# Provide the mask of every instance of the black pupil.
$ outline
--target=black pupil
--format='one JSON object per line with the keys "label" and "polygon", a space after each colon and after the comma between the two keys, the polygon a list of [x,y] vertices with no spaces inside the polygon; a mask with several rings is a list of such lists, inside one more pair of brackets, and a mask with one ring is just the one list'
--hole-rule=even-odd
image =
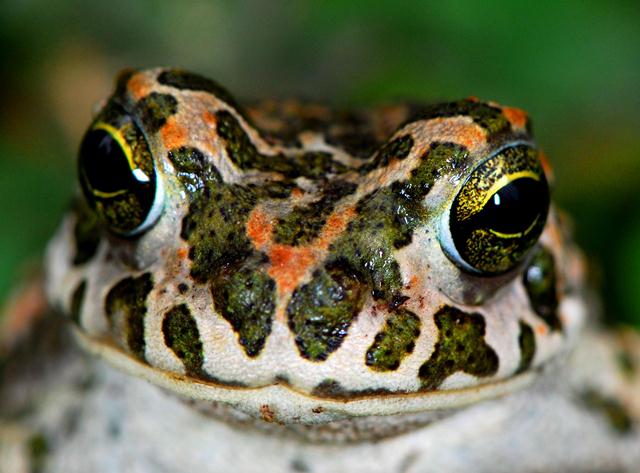
{"label": "black pupil", "polygon": [[481,212],[476,217],[477,221],[482,227],[506,234],[517,234],[525,231],[532,225],[537,217],[545,218],[549,203],[549,195],[546,181],[540,181],[530,178],[519,178],[509,183],[496,192],[489,200]]}
{"label": "black pupil", "polygon": [[83,141],[80,152],[80,165],[92,190],[108,193],[130,189],[136,180],[130,168],[127,158],[119,143],[105,130],[97,129],[89,132]]}

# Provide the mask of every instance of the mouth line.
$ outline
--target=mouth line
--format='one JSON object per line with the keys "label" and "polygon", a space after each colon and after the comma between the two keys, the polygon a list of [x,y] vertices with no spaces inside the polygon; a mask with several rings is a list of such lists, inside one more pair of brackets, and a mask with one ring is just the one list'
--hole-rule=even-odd
{"label": "mouth line", "polygon": [[320,424],[356,417],[385,416],[462,408],[481,401],[503,396],[520,390],[529,385],[536,377],[535,372],[526,372],[510,378],[468,388],[422,392],[377,392],[355,393],[351,395],[325,396],[304,392],[281,380],[265,386],[253,387],[224,385],[158,369],[136,359],[127,354],[110,342],[92,337],[73,326],[74,336],[84,350],[103,359],[116,368],[130,375],[144,380],[188,399],[224,403],[255,418],[261,418],[265,405],[273,411],[278,422],[285,423]]}

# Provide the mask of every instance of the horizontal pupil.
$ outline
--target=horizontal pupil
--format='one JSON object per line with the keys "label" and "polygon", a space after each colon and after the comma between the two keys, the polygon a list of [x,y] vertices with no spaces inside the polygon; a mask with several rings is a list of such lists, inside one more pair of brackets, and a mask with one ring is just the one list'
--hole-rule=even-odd
{"label": "horizontal pupil", "polygon": [[543,217],[549,204],[548,190],[545,183],[529,178],[520,178],[509,183],[500,189],[491,197],[482,210],[473,218],[474,226],[487,229],[506,234],[515,234],[523,232],[530,227],[538,216]]}
{"label": "horizontal pupil", "polygon": [[110,193],[129,189],[134,179],[125,154],[120,145],[106,130],[91,130],[86,136],[82,144],[80,152],[80,165],[92,189],[102,192]]}

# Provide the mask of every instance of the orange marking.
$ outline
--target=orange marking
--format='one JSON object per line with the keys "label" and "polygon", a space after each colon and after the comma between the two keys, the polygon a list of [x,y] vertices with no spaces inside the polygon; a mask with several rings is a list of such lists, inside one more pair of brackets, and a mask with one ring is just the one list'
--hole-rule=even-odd
{"label": "orange marking", "polygon": [[525,128],[528,118],[527,113],[521,109],[512,107],[502,107],[502,112],[513,127],[518,128]]}
{"label": "orange marking", "polygon": [[477,125],[473,124],[474,125],[467,125],[460,128],[457,141],[466,147],[471,150],[480,146],[485,143],[486,139],[486,134],[484,130]]}
{"label": "orange marking", "polygon": [[410,279],[408,283],[408,284],[405,285],[405,289],[408,290],[416,286],[418,282],[418,278],[417,275],[413,275]]}
{"label": "orange marking", "polygon": [[151,85],[146,75],[140,73],[132,76],[128,82],[127,87],[132,96],[137,100],[147,96],[151,88]]}
{"label": "orange marking", "polygon": [[205,110],[202,115],[205,122],[207,125],[215,127],[216,125],[217,121],[214,113],[210,112],[209,110]]}
{"label": "orange marking", "polygon": [[187,135],[187,131],[185,128],[178,124],[174,117],[170,117],[165,124],[160,130],[163,142],[166,149],[173,149],[181,146],[185,143]]}
{"label": "orange marking", "polygon": [[185,248],[179,248],[177,251],[177,255],[179,259],[186,259],[188,256],[188,250]]}
{"label": "orange marking", "polygon": [[343,233],[348,223],[355,217],[356,213],[355,207],[348,207],[338,212],[333,212],[329,217],[320,235],[317,240],[317,245],[323,249],[327,249],[330,243]]}
{"label": "orange marking", "polygon": [[426,126],[426,131],[433,136],[439,136],[443,140],[448,140],[465,146],[472,152],[486,145],[486,131],[478,125],[472,122],[470,117],[466,116],[457,116],[455,117],[440,117],[429,120]]}
{"label": "orange marking", "polygon": [[257,249],[260,250],[267,246],[270,241],[273,228],[273,223],[269,218],[260,208],[256,207],[251,212],[247,221],[246,230],[247,235]]}
{"label": "orange marking", "polygon": [[548,334],[548,330],[547,326],[543,324],[540,324],[536,326],[536,330],[537,334],[541,336],[545,336]]}
{"label": "orange marking", "polygon": [[274,244],[269,251],[270,266],[268,273],[276,282],[279,294],[281,297],[292,292],[298,285],[305,274],[308,268],[316,263],[317,257],[310,246],[296,247],[286,245]]}
{"label": "orange marking", "polygon": [[291,193],[292,197],[296,199],[301,198],[305,194],[303,190],[297,187],[296,187],[294,188],[293,188]]}
{"label": "orange marking", "polygon": [[307,273],[318,261],[322,253],[344,230],[355,214],[355,208],[351,207],[332,213],[329,217],[319,236],[310,244],[302,246],[294,246],[272,243],[273,222],[267,213],[257,206],[250,213],[246,226],[246,234],[257,250],[266,251],[270,261],[268,273],[276,282],[279,295],[282,299],[292,292],[300,283],[302,279]]}

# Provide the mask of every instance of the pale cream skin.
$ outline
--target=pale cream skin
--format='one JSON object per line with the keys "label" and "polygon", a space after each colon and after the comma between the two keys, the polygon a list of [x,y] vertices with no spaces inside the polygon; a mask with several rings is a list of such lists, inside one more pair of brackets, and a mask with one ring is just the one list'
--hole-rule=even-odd
{"label": "pale cream skin", "polygon": [[[637,422],[640,412],[640,381],[637,373],[621,371],[616,361],[622,349],[631,363],[640,364],[637,335],[598,335],[584,324],[588,313],[583,291],[584,265],[562,229],[557,212],[552,208],[537,246],[546,248],[556,261],[559,330],[552,330],[533,308],[522,278],[531,255],[499,277],[470,274],[447,253],[449,209],[471,172],[499,148],[471,116],[459,115],[416,120],[396,129],[408,113],[402,106],[372,111],[383,141],[410,135],[414,145],[406,157],[365,174],[350,171],[340,177],[357,185],[355,192],[341,201],[331,215],[342,215],[370,192],[409,177],[433,142],[458,143],[469,151],[469,163],[460,169],[442,169],[422,204],[428,216],[415,230],[410,244],[393,250],[408,297],[404,307],[418,316],[422,325],[414,347],[394,370],[376,371],[365,364],[367,351],[391,314],[369,295],[338,348],[322,362],[302,356],[284,312],[294,287],[284,290],[286,279],[272,268],[278,296],[271,332],[259,356],[247,356],[232,325],[214,309],[215,294],[196,280],[185,293],[176,292],[176,281],[190,281],[189,243],[181,235],[181,223],[191,209],[174,163],[166,156],[180,146],[198,147],[217,169],[224,182],[261,182],[275,173],[238,169],[209,118],[224,110],[234,116],[257,150],[268,155],[289,151],[286,146],[264,139],[224,97],[188,88],[179,89],[158,80],[161,69],[134,74],[127,82],[127,100],[137,101],[154,93],[171,94],[177,101],[177,111],[156,131],[143,130],[155,163],[162,204],[154,220],[134,241],[103,236],[89,261],[74,265],[76,213],[67,216],[48,248],[46,290],[49,300],[65,314],[77,312],[72,331],[82,349],[94,356],[84,357],[70,344],[48,356],[35,351],[20,362],[14,355],[8,366],[25,366],[24,370],[9,370],[10,382],[0,391],[7,404],[0,412],[3,417],[23,407],[26,399],[36,407],[27,417],[0,430],[0,463],[20,472],[42,460],[45,471],[233,471],[610,471],[639,471],[640,445]],[[486,325],[484,340],[498,356],[497,370],[489,375],[474,376],[463,369],[454,370],[434,389],[425,390],[417,372],[435,353],[441,333],[432,315],[444,305],[481,315]],[[118,281],[150,272],[154,283],[145,300],[144,360],[134,355],[123,328],[114,329],[113,316],[105,311],[105,297]],[[163,330],[167,309],[180,302],[187,303],[202,342],[204,380],[189,373],[185,359],[172,349]],[[319,188],[316,182],[301,176],[294,181],[304,192],[295,202],[258,204],[247,218],[247,235],[255,218],[268,227],[298,204],[312,201]],[[330,152],[336,161],[355,168],[362,162],[317,131],[299,133],[302,150]],[[518,110],[490,104],[503,113],[520,142],[525,135],[526,116]],[[298,285],[309,282],[317,265],[331,256],[329,246],[319,243],[313,248],[316,264],[296,273]],[[32,432],[43,433],[50,447],[44,460],[23,453]],[[532,358],[523,366],[522,321],[532,328],[536,342]],[[250,118],[265,128],[277,129],[263,108],[249,109]],[[313,391],[327,379],[335,380],[346,395]],[[254,237],[251,244],[273,257],[274,243]],[[83,281],[86,287],[80,309],[74,307],[74,294]],[[215,380],[233,380],[243,386],[229,386]],[[86,388],[77,388],[88,376],[92,381]],[[63,428],[74,417],[72,433]],[[41,372],[43,356],[50,358]]]}

